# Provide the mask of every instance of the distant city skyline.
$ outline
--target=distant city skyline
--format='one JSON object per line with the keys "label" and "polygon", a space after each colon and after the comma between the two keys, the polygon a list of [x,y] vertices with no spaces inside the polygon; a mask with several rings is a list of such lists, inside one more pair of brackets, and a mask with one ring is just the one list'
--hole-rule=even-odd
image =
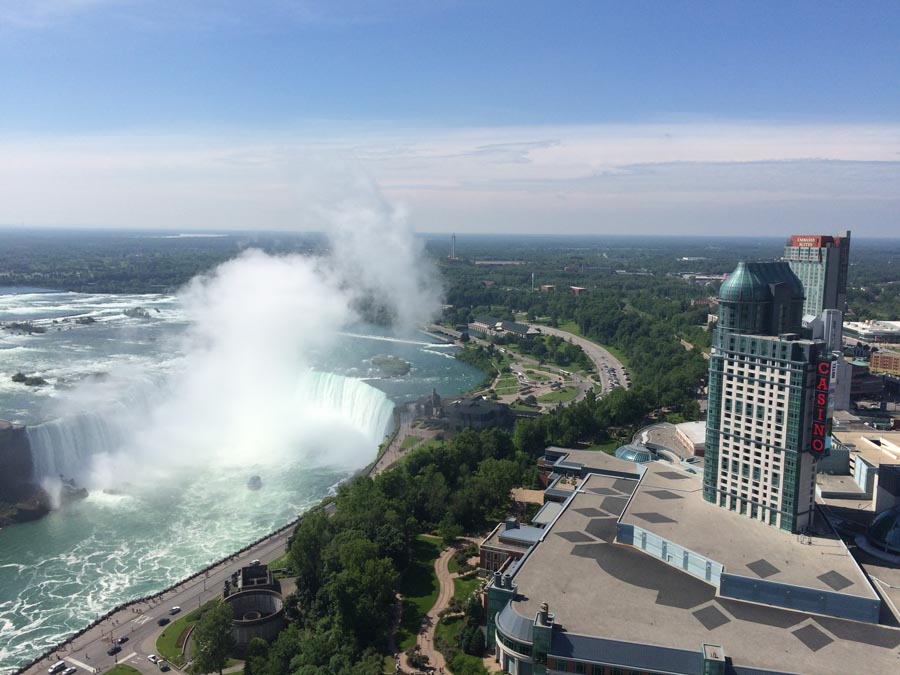
{"label": "distant city skyline", "polygon": [[36,0],[30,3],[0,1],[0,225],[189,229],[316,229],[324,211],[362,180],[374,182],[417,231],[446,233],[723,234],[853,230],[858,237],[898,236],[900,224],[900,5],[893,3],[796,2],[783,4],[643,2],[516,3],[278,0],[163,3],[153,0]]}

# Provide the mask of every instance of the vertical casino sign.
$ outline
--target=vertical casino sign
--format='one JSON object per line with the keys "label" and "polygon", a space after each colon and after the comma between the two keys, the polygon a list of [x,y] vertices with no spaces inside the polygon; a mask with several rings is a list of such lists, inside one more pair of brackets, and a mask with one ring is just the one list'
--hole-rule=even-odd
{"label": "vertical casino sign", "polygon": [[816,457],[820,457],[827,447],[828,419],[828,405],[831,368],[832,364],[830,359],[822,359],[817,361],[816,366],[815,382],[813,402],[813,416],[811,440],[811,450]]}

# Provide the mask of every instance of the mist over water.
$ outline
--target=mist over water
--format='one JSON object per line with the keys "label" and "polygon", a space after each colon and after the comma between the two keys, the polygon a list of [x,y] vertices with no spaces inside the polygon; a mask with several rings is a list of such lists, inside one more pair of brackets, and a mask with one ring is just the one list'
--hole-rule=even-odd
{"label": "mist over water", "polygon": [[[90,488],[88,499],[64,506],[43,520],[0,530],[0,671],[10,670],[118,603],[162,588],[291,520],[372,459],[379,441],[385,436],[394,403],[437,390],[444,396],[467,389],[480,381],[480,373],[448,357],[448,349],[412,331],[437,308],[438,288],[401,216],[370,192],[320,211],[334,241],[328,256],[271,256],[252,249],[188,284],[177,296],[92,296],[44,291],[14,295],[0,293],[0,320],[31,320],[50,329],[44,336],[0,335],[0,416],[30,423],[36,475],[52,488],[60,474]],[[413,364],[408,377],[385,381],[370,364],[373,357],[384,354],[397,355]],[[396,320],[396,332],[364,325],[357,309],[374,302]],[[11,375],[21,369],[68,388],[33,391],[9,384]],[[58,326],[51,321],[91,315],[95,324]],[[124,308],[151,307],[147,321],[124,317]],[[248,491],[245,481],[253,474],[261,476],[262,490]]]}

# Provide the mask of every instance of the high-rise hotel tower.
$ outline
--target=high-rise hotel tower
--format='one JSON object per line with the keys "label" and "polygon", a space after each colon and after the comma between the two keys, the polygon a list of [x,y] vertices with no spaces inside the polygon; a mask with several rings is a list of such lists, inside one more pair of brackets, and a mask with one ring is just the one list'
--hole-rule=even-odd
{"label": "high-rise hotel tower", "polygon": [[803,308],[803,315],[820,316],[825,309],[835,309],[845,313],[847,309],[847,278],[849,261],[850,231],[848,230],[837,236],[817,235],[793,235],[787,242],[784,252],[784,260],[788,262],[796,275],[800,278],[805,290],[805,298]]}
{"label": "high-rise hotel tower", "polygon": [[814,502],[816,463],[829,444],[828,395],[831,357],[823,341],[800,339],[805,288],[786,262],[741,263],[720,288],[718,323],[713,335],[709,374],[709,397],[703,490],[705,499],[736,512],[792,532],[801,532],[810,523]]}

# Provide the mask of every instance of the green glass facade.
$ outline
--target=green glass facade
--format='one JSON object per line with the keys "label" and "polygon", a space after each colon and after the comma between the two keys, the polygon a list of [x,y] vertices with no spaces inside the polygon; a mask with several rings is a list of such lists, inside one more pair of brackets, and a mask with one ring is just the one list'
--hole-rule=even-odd
{"label": "green glass facade", "polygon": [[824,350],[824,343],[800,339],[804,287],[786,263],[740,263],[719,290],[719,321],[713,335],[709,374],[709,390],[703,492],[706,500],[758,520],[791,531],[801,531],[809,521],[814,501],[815,458],[809,453],[812,400],[816,362]]}

